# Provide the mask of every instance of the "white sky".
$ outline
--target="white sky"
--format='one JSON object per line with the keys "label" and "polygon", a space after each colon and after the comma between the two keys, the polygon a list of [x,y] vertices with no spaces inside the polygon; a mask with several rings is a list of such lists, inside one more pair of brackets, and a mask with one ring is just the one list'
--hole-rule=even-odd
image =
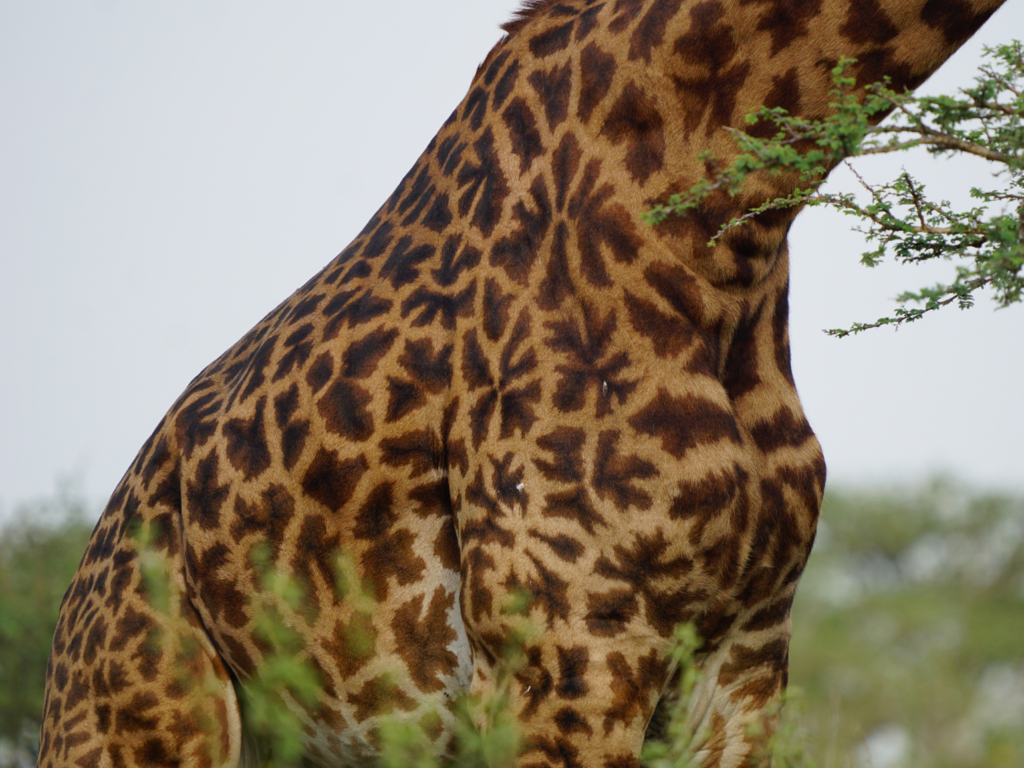
{"label": "white sky", "polygon": [[[107,0],[0,2],[0,517],[21,502],[53,493],[59,477],[75,477],[89,498],[102,503],[160,418],[193,376],[344,247],[392,190],[461,97],[518,0],[392,0],[387,3],[190,0],[160,4]],[[897,267],[868,270],[859,266],[860,240],[842,216],[813,210],[801,216],[793,230],[792,335],[795,374],[810,419],[824,446],[832,483],[914,482],[943,471],[983,487],[1024,489],[1023,306],[995,313],[985,304],[967,313],[951,310],[895,333],[885,329],[838,342],[819,331],[888,313],[892,295],[939,279],[950,265],[929,272]],[[1024,1],[1012,0],[924,89],[933,93],[970,84],[982,46],[1024,36]],[[957,198],[967,176],[985,182],[985,168],[928,161],[913,167],[940,197]]]}

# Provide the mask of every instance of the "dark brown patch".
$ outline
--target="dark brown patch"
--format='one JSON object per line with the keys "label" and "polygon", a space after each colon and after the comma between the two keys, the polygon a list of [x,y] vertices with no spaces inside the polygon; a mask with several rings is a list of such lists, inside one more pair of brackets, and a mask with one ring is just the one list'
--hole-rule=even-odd
{"label": "dark brown patch", "polygon": [[587,670],[589,665],[590,655],[589,649],[585,646],[575,646],[568,649],[558,645],[556,649],[558,657],[559,675],[555,691],[560,698],[574,700],[585,696],[589,691],[589,687],[586,681]]}
{"label": "dark brown patch", "polygon": [[387,383],[388,399],[387,411],[385,417],[385,423],[392,423],[401,419],[410,413],[426,405],[427,399],[420,387],[408,381],[392,377],[388,377]]}
{"label": "dark brown patch", "polygon": [[486,114],[489,95],[484,88],[477,86],[470,91],[466,98],[463,110],[463,120],[467,121],[472,130],[478,130],[482,124]]}
{"label": "dark brown patch", "polygon": [[[250,618],[245,610],[247,601],[236,580],[232,575],[232,552],[226,544],[222,543],[212,545],[198,556],[190,543],[186,548],[186,561],[190,578],[196,583],[202,603],[210,613],[213,622],[236,628],[243,627]],[[222,579],[221,572],[227,573]]]}
{"label": "dark brown patch", "polygon": [[743,472],[737,467],[736,471],[723,470],[709,472],[697,482],[679,481],[679,492],[669,509],[669,515],[672,519],[691,520],[695,526],[691,529],[690,541],[697,545],[701,539],[701,533],[709,521],[718,515],[729,510],[737,495],[740,484],[739,473]]}
{"label": "dark brown patch", "polygon": [[230,493],[232,487],[228,484],[220,484],[219,457],[214,448],[197,466],[193,477],[186,482],[186,498],[189,522],[197,523],[204,530],[214,530],[220,526],[220,510]]}
{"label": "dark brown patch", "polygon": [[527,556],[533,564],[535,573],[531,574],[524,580],[510,578],[504,586],[511,591],[525,587],[530,596],[530,610],[538,609],[546,614],[546,622],[549,629],[553,628],[556,618],[566,623],[569,617],[570,607],[568,596],[569,583],[549,569],[533,554],[527,551]]}
{"label": "dark brown patch", "polygon": [[454,595],[446,592],[442,586],[436,588],[422,621],[420,617],[423,611],[424,595],[418,595],[395,610],[392,626],[399,654],[402,658],[413,682],[424,693],[437,692],[445,687],[441,676],[451,675],[458,665],[457,656],[446,647],[457,639],[455,631],[447,624],[447,613],[454,605]]}
{"label": "dark brown patch", "polygon": [[724,5],[718,0],[706,0],[690,9],[691,29],[675,41],[675,52],[684,61],[699,68],[705,74],[692,76],[674,75],[673,80],[678,94],[683,98],[686,108],[684,128],[687,135],[691,134],[710,112],[704,133],[709,136],[722,126],[730,124],[735,108],[736,99],[751,69],[750,62],[732,63],[739,49],[734,37],[732,27],[725,22]]}
{"label": "dark brown patch", "polygon": [[516,97],[508,105],[502,114],[503,122],[507,128],[512,150],[520,159],[520,174],[524,174],[529,170],[535,159],[543,155],[545,150],[542,138],[533,114],[523,97]]}
{"label": "dark brown patch", "polygon": [[572,62],[567,62],[563,65],[554,67],[548,71],[537,70],[530,75],[528,80],[543,106],[548,126],[552,132],[567,119],[572,86]]}
{"label": "dark brown patch", "polygon": [[928,0],[921,12],[921,19],[931,27],[940,29],[948,43],[952,46],[959,46],[977,30],[995,11],[994,7],[979,13],[975,12],[968,0]]}
{"label": "dark brown patch", "polygon": [[[789,115],[799,114],[801,103],[801,96],[799,75],[795,66],[782,75],[773,75],[773,87],[765,98],[764,104],[768,109],[780,108],[785,109]],[[764,139],[774,138],[779,129],[774,123],[768,120],[761,120],[746,129],[747,134]]]}
{"label": "dark brown patch", "polygon": [[782,407],[769,419],[756,422],[751,429],[751,435],[758,448],[765,453],[771,453],[786,447],[798,447],[814,436],[809,424],[802,414],[796,415],[789,407]]}
{"label": "dark brown patch", "polygon": [[661,687],[668,672],[669,659],[660,657],[656,650],[652,650],[648,654],[637,659],[636,671],[631,667],[624,654],[617,652],[610,653],[607,658],[607,664],[612,677],[611,684],[612,701],[604,713],[603,729],[606,736],[610,734],[616,723],[620,723],[628,729],[636,718],[640,717],[643,726],[651,711],[650,692]]}
{"label": "dark brown patch", "polygon": [[554,455],[554,461],[535,459],[534,462],[545,478],[562,483],[582,482],[584,475],[582,452],[585,440],[585,431],[579,428],[560,427],[555,430],[538,438],[535,443],[543,450]]}
{"label": "dark brown patch", "polygon": [[400,586],[406,586],[419,580],[427,566],[423,559],[412,550],[417,537],[409,530],[402,527],[389,532],[365,551],[359,560],[364,572],[372,575],[375,597],[382,602],[386,601],[390,590],[389,580],[392,575]]}
{"label": "dark brown patch", "polygon": [[443,345],[434,353],[434,343],[430,338],[420,340],[407,340],[402,354],[398,361],[415,382],[432,393],[440,392],[450,385],[452,376],[452,368],[451,357],[454,349],[452,344]]}
{"label": "dark brown patch", "polygon": [[609,29],[612,33],[619,34],[626,30],[639,15],[644,4],[645,0],[617,0],[612,11],[616,14],[609,25]]}
{"label": "dark brown patch", "polygon": [[616,146],[622,143],[627,144],[626,166],[633,178],[643,185],[652,174],[663,167],[666,144],[664,130],[664,121],[653,99],[631,80],[625,87],[609,111],[600,134],[609,139]]}
{"label": "dark brown patch", "polygon": [[355,612],[348,622],[339,620],[335,623],[332,638],[322,641],[322,645],[334,662],[339,674],[343,680],[350,678],[366,665],[376,654],[376,643],[378,635],[371,616],[360,612]]}
{"label": "dark brown patch", "polygon": [[529,42],[530,53],[539,58],[544,58],[564,50],[570,43],[574,22],[570,21],[551,28],[532,37]]}
{"label": "dark brown patch", "polygon": [[546,517],[563,518],[578,523],[588,534],[593,535],[597,526],[607,526],[606,522],[596,509],[585,486],[580,484],[565,491],[545,494],[545,505],[542,512]]}
{"label": "dark brown patch", "polygon": [[401,304],[401,314],[404,319],[417,310],[421,312],[411,321],[412,327],[426,327],[439,320],[441,326],[447,330],[454,330],[456,317],[466,317],[471,313],[476,292],[476,279],[457,294],[433,291],[421,285],[407,298]]}
{"label": "dark brown patch", "polygon": [[550,200],[546,186],[542,176],[537,176],[531,185],[528,198],[518,200],[513,207],[513,216],[518,225],[517,229],[494,243],[490,255],[490,265],[502,267],[510,279],[521,285],[526,285],[534,263],[542,251],[543,243],[550,227],[552,215]]}
{"label": "dark brown patch", "polygon": [[354,718],[361,723],[371,716],[390,715],[396,710],[407,712],[415,709],[416,703],[387,676],[382,674],[369,681],[357,692],[348,694],[348,702],[356,707]]}
{"label": "dark brown patch", "polygon": [[763,302],[752,312],[746,313],[741,319],[734,334],[726,359],[725,372],[723,384],[731,399],[735,401],[756,389],[761,384],[759,361],[760,349],[757,336],[765,306]]}
{"label": "dark brown patch", "polygon": [[629,56],[630,60],[642,59],[650,64],[653,49],[662,45],[664,38],[664,32],[672,18],[677,14],[682,4],[682,0],[655,0],[648,9],[635,28],[631,36]]}
{"label": "dark brown patch", "polygon": [[349,344],[343,355],[341,375],[349,378],[362,379],[369,377],[374,373],[380,361],[393,345],[399,334],[398,329],[386,329],[382,327]]}
{"label": "dark brown patch", "polygon": [[557,711],[554,717],[554,722],[559,731],[565,735],[570,735],[574,733],[584,733],[589,735],[593,735],[593,729],[589,724],[584,716],[578,711],[570,707],[563,707]]}
{"label": "dark brown patch", "polygon": [[790,346],[789,342],[788,321],[789,308],[788,301],[788,283],[777,299],[772,320],[773,341],[775,361],[779,371],[790,385],[794,384],[791,366]]}
{"label": "dark brown patch", "polygon": [[301,457],[310,428],[309,422],[304,420],[293,421],[292,416],[297,413],[300,401],[299,389],[297,384],[293,384],[287,391],[277,396],[274,402],[275,420],[281,432],[281,447],[286,470],[291,470]]}
{"label": "dark brown patch", "polygon": [[617,430],[606,430],[600,435],[593,473],[593,487],[599,498],[612,501],[620,512],[626,512],[631,506],[643,510],[648,510],[653,502],[650,494],[633,484],[635,480],[642,480],[657,476],[658,472],[653,464],[634,455],[626,455],[618,453],[618,445],[621,435]]}
{"label": "dark brown patch", "polygon": [[552,156],[551,164],[555,183],[555,209],[563,210],[570,186],[575,177],[583,154],[578,141],[572,132],[566,132]]}
{"label": "dark brown patch", "polygon": [[556,227],[544,278],[539,289],[538,305],[541,309],[548,310],[557,309],[567,296],[573,295],[575,288],[570,270],[568,253],[570,234],[566,223],[562,220]]}
{"label": "dark brown patch", "polygon": [[673,554],[671,545],[660,528],[650,535],[637,534],[630,545],[614,545],[611,557],[603,553],[595,565],[595,572],[607,579],[627,582],[631,592],[644,600],[646,623],[663,637],[670,636],[676,625],[682,621],[689,620],[695,613],[700,600],[706,597],[705,589],[688,589],[682,580],[693,570],[693,561],[684,554]]}
{"label": "dark brown patch", "polygon": [[302,487],[305,494],[324,505],[333,512],[339,511],[351,498],[362,476],[368,468],[368,464],[364,456],[340,460],[335,452],[320,447],[317,453],[307,469],[302,481]]}
{"label": "dark brown patch", "polygon": [[409,479],[413,479],[440,467],[441,444],[432,429],[420,429],[407,432],[399,437],[383,439],[380,443],[381,460],[384,465],[393,467],[406,466],[410,467]]}
{"label": "dark brown patch", "polygon": [[270,544],[272,560],[276,560],[288,526],[294,516],[295,501],[284,485],[272,484],[250,503],[240,494],[235,497],[233,520],[230,530],[231,535],[235,542],[240,543],[248,534],[258,534],[258,539]]}
{"label": "dark brown patch", "polygon": [[306,382],[310,387],[312,394],[317,394],[327,383],[333,374],[333,356],[328,352],[324,352],[313,362],[306,374]]}
{"label": "dark brown patch", "polygon": [[593,41],[582,50],[580,58],[581,79],[577,115],[584,124],[589,123],[594,110],[605,98],[615,77],[617,67],[614,56],[601,50]]}
{"label": "dark brown patch", "polygon": [[504,102],[513,91],[517,82],[520,69],[520,64],[517,60],[513,60],[508,67],[495,86],[494,93],[493,103],[496,110],[501,108]]}
{"label": "dark brown patch", "polygon": [[270,465],[271,460],[269,446],[267,441],[264,417],[266,397],[262,395],[257,402],[253,416],[249,420],[238,418],[232,419],[226,422],[223,428],[223,433],[226,440],[226,450],[227,458],[234,468],[242,473],[246,480],[251,480],[262,474]]}
{"label": "dark brown patch", "polygon": [[627,289],[624,294],[631,325],[636,332],[651,342],[655,354],[659,357],[674,357],[691,346],[694,340],[694,328],[685,316],[663,312],[654,302],[636,296]]}
{"label": "dark brown patch", "polygon": [[524,686],[523,695],[528,702],[522,713],[522,718],[529,718],[534,715],[542,702],[550,696],[554,686],[553,677],[542,663],[540,650],[536,645],[525,649],[527,661],[527,667],[516,675],[517,680]]}
{"label": "dark brown patch", "polygon": [[460,251],[461,236],[456,235],[447,239],[441,251],[441,266],[430,273],[440,287],[452,287],[464,272],[468,272],[474,269],[480,261],[482,254],[478,249],[468,245],[463,245]]}
{"label": "dark brown patch", "polygon": [[325,393],[317,403],[317,409],[324,421],[324,425],[328,432],[339,435],[353,441],[364,441],[370,439],[374,432],[374,419],[368,408],[373,398],[369,391],[362,386],[348,379],[338,379]]}
{"label": "dark brown patch", "polygon": [[[454,571],[458,571],[460,564],[460,550],[458,540],[453,522],[449,520],[439,530],[434,543],[433,551],[442,567]],[[444,512],[450,515],[451,511],[450,499],[445,506],[440,507]]]}
{"label": "dark brown patch", "polygon": [[216,416],[220,409],[222,404],[215,393],[207,393],[189,401],[178,413],[175,423],[175,429],[184,459],[189,460],[194,450],[203,447],[215,433],[218,427]]}
{"label": "dark brown patch", "polygon": [[809,30],[808,23],[820,13],[823,0],[740,0],[740,6],[761,3],[768,5],[758,25],[758,30],[768,32],[772,37],[772,56],[789,47],[799,38],[807,36]]}
{"label": "dark brown patch", "polygon": [[436,196],[430,208],[424,216],[422,220],[422,225],[433,231],[438,233],[442,232],[446,229],[453,219],[449,204],[449,197],[447,192]]}
{"label": "dark brown patch", "polygon": [[531,529],[529,532],[531,536],[547,544],[554,554],[562,560],[569,563],[575,563],[583,553],[584,547],[582,543],[575,539],[564,534],[550,535],[546,535],[535,529]]}
{"label": "dark brown patch", "polygon": [[663,450],[677,458],[682,458],[688,449],[727,438],[738,445],[741,441],[735,418],[730,412],[709,401],[690,394],[679,397],[671,395],[665,388],[659,388],[658,394],[648,405],[629,420],[630,424],[638,433],[660,438]]}
{"label": "dark brown patch", "polygon": [[313,575],[318,572],[324,585],[334,594],[336,601],[344,596],[339,593],[335,570],[335,560],[341,551],[341,535],[337,532],[330,533],[324,517],[318,514],[308,514],[304,518],[297,538],[291,564],[293,573],[303,581],[306,589],[306,598],[313,603],[317,603],[316,596],[321,592]]}
{"label": "dark brown patch", "polygon": [[482,324],[485,336],[493,342],[497,342],[503,337],[510,318],[510,307],[515,297],[512,293],[507,294],[502,290],[498,281],[492,278],[487,278],[483,300],[483,320]]}
{"label": "dark brown patch", "polygon": [[[278,362],[273,381],[277,382],[291,374],[293,370],[299,370],[304,366],[313,350],[313,343],[311,337],[314,328],[313,324],[306,324],[293,332],[288,336],[283,345],[284,353]],[[309,309],[310,313],[314,310],[323,296]]]}
{"label": "dark brown patch", "polygon": [[603,252],[608,252],[616,262],[631,264],[637,259],[643,241],[637,230],[636,221],[623,205],[615,201],[615,189],[611,183],[599,184],[601,161],[595,158],[586,165],[582,179],[568,205],[569,218],[577,225],[576,232],[581,272],[590,283],[599,287],[611,285]]}
{"label": "dark brown patch", "polygon": [[840,29],[841,33],[858,45],[874,44],[883,46],[899,34],[899,29],[894,25],[878,0],[857,0],[856,4],[851,2],[845,23]]}
{"label": "dark brown patch", "polygon": [[467,218],[472,210],[471,223],[486,237],[490,237],[502,214],[504,203],[510,192],[507,182],[501,168],[501,163],[497,153],[492,129],[488,127],[472,146],[479,162],[475,163],[466,158],[457,176],[457,186],[462,192],[458,202],[458,212],[462,216]]}
{"label": "dark brown patch", "polygon": [[[433,257],[436,251],[434,245],[424,244],[414,245],[414,239],[410,235],[400,239],[391,251],[380,269],[378,274],[380,278],[389,282],[393,290],[397,291],[403,287],[416,282],[420,274],[418,266]],[[417,219],[419,214],[414,211]]]}
{"label": "dark brown patch", "polygon": [[636,386],[636,381],[624,378],[624,373],[629,367],[629,354],[616,348],[612,341],[618,324],[613,310],[604,316],[591,303],[581,302],[583,321],[582,328],[574,318],[548,322],[544,326],[553,334],[545,339],[545,343],[551,350],[564,354],[564,361],[554,368],[560,376],[552,402],[559,411],[566,413],[577,411],[584,407],[588,392],[593,389],[597,416],[602,417],[611,413],[614,398],[620,406],[624,405]]}
{"label": "dark brown patch", "polygon": [[793,601],[793,594],[789,595],[759,610],[742,625],[743,632],[756,632],[771,629],[786,621],[790,614]]}
{"label": "dark brown patch", "polygon": [[731,649],[730,658],[721,667],[718,680],[721,686],[728,686],[740,680],[748,680],[737,693],[746,698],[754,699],[754,705],[761,706],[774,696],[781,686],[782,676],[788,665],[788,642],[780,638],[757,649],[737,644]]}

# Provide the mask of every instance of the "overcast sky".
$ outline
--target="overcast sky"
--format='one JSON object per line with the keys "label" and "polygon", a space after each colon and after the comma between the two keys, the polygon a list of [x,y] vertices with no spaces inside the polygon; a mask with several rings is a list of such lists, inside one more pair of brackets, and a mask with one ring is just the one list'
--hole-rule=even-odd
{"label": "overcast sky", "polygon": [[[187,0],[170,3],[28,0],[0,3],[0,514],[22,502],[50,494],[61,477],[76,478],[82,491],[98,504],[105,500],[157,422],[192,377],[344,247],[392,190],[463,95],[474,72],[518,2],[511,0],[393,0],[387,3]],[[857,264],[862,242],[842,216],[813,210],[800,216],[792,232],[792,343],[796,378],[810,421],[822,440],[832,483],[912,482],[945,473],[984,487],[1024,489],[1024,342],[1024,306],[994,313],[987,303],[967,312],[952,310],[897,332],[882,330],[841,341],[826,338],[820,330],[886,315],[897,292],[943,278],[952,269],[864,268]],[[933,93],[970,84],[982,46],[1024,35],[1024,1],[1011,0],[924,89]],[[962,198],[966,179],[987,180],[983,166],[927,161],[913,166],[939,197]],[[879,181],[896,168],[891,158],[866,168]]]}

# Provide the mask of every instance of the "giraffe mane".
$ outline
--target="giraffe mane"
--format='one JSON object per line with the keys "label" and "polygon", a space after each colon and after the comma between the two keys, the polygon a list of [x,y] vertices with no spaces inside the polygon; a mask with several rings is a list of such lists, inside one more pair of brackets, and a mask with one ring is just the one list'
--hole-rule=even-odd
{"label": "giraffe mane", "polygon": [[508,36],[512,36],[528,23],[533,17],[542,14],[547,8],[560,2],[560,0],[524,0],[522,7],[515,11],[512,18],[500,27],[506,32]]}
{"label": "giraffe mane", "polygon": [[523,0],[523,5],[513,13],[513,17],[500,27],[505,34],[494,46],[477,68],[476,77],[482,72],[502,49],[506,43],[535,17],[541,15],[549,7],[556,4],[562,0]]}

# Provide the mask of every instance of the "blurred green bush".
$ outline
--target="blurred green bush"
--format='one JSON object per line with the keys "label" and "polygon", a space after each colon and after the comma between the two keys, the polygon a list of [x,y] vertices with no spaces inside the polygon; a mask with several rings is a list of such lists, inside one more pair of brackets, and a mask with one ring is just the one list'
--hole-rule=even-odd
{"label": "blurred green bush", "polygon": [[51,498],[19,507],[0,529],[0,748],[0,765],[14,758],[2,756],[16,747],[33,750],[38,736],[38,718],[42,708],[46,664],[61,601],[80,562],[97,515],[73,492],[63,488]]}
{"label": "blurred green bush", "polygon": [[809,734],[808,750],[819,765],[882,768],[912,766],[921,768],[1024,766],[1024,499],[976,493],[948,483],[938,482],[917,491],[835,492],[826,496],[817,541],[794,604],[790,683],[804,691],[802,724]]}

